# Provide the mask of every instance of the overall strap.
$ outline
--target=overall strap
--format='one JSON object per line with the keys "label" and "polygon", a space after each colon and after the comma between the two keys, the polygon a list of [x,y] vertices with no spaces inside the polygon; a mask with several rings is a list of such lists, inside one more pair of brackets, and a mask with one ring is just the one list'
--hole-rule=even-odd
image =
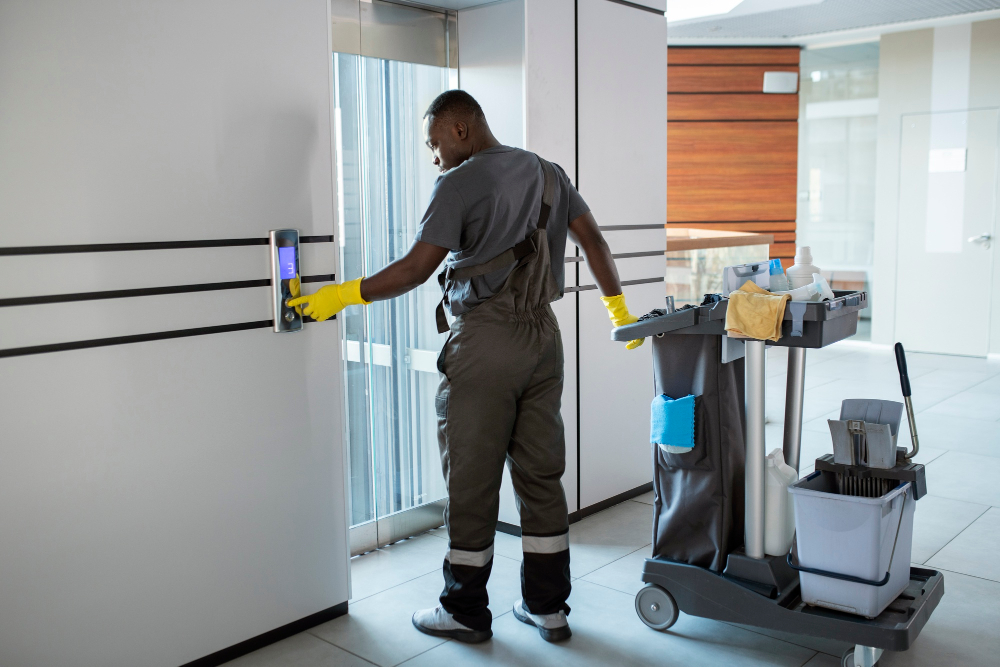
{"label": "overall strap", "polygon": [[[488,274],[514,264],[537,251],[531,233],[526,239],[482,264],[457,268],[448,267],[438,275],[439,283],[444,290],[448,281],[465,280]],[[541,230],[546,229],[555,193],[556,182],[554,169],[551,163],[536,155],[543,171],[543,193],[539,219],[536,229]],[[444,296],[436,308],[436,317],[438,332],[443,333],[449,330],[444,311]]]}

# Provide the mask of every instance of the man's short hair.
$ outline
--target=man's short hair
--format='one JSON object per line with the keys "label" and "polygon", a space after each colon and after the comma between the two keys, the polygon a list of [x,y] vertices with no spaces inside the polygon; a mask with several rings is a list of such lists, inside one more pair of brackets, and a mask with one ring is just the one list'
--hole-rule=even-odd
{"label": "man's short hair", "polygon": [[462,90],[449,90],[439,95],[430,105],[424,115],[425,118],[457,120],[474,120],[485,121],[485,115],[479,103],[469,94]]}

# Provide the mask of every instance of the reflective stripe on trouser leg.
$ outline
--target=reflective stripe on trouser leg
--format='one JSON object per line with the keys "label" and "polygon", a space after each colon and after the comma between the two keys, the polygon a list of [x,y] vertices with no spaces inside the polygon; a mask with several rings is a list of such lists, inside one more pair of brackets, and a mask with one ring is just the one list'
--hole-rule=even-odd
{"label": "reflective stripe on trouser leg", "polygon": [[481,631],[491,629],[492,615],[488,608],[488,596],[486,589],[493,563],[493,543],[484,549],[474,550],[459,549],[452,546],[447,553],[443,565],[443,572],[445,584],[440,600],[443,607],[460,623],[474,630]]}
{"label": "reflective stripe on trouser leg", "polygon": [[521,569],[522,595],[527,610],[534,614],[551,614],[562,610],[569,614],[570,609],[566,602],[571,592],[569,538],[568,531],[555,535],[522,535],[523,560]]}

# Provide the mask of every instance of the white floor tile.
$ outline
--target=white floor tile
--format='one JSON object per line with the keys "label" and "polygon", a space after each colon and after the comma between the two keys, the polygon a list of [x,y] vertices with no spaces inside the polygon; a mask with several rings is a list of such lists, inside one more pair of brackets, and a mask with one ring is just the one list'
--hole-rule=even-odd
{"label": "white floor tile", "polygon": [[611,563],[584,576],[584,580],[629,594],[634,595],[645,585],[641,579],[644,562],[651,554],[651,546],[645,546]]}
{"label": "white floor tile", "polygon": [[495,537],[494,548],[495,553],[520,562],[523,555],[522,546],[520,537],[498,532]]}
{"label": "white floor tile", "polygon": [[1000,508],[994,507],[980,516],[928,561],[930,567],[942,569],[1000,582],[1000,523]]}
{"label": "white floor tile", "polygon": [[[995,375],[989,380],[985,381],[970,388],[971,390],[983,393],[1000,394],[1000,375]],[[999,373],[1000,371],[1000,363],[996,366]]]}
{"label": "white floor tile", "polygon": [[405,663],[406,667],[453,665],[505,665],[558,666],[661,665],[666,666],[721,665],[736,667],[785,665],[799,667],[814,654],[812,650],[796,646],[725,624],[683,615],[669,632],[656,632],[642,624],[634,611],[634,596],[581,581],[576,583],[569,603],[573,610],[569,618],[574,635],[571,639],[558,645],[544,642],[533,628],[520,623],[510,614],[494,621],[494,639],[483,644],[472,646],[449,641]]}
{"label": "white floor tile", "polygon": [[627,501],[570,525],[570,537],[571,571],[574,577],[582,577],[652,542],[652,506],[641,503]]}
{"label": "white floor tile", "polygon": [[[973,420],[941,414],[935,414],[929,411],[916,415],[917,428],[922,448],[926,446],[932,448],[960,451],[965,453],[996,457],[1000,457],[1000,423],[978,420]],[[908,426],[900,436],[900,445],[904,440],[909,441]]]}
{"label": "white floor tile", "polygon": [[841,667],[841,659],[824,653],[819,653],[803,665],[803,667]]}
{"label": "white floor tile", "polygon": [[828,420],[833,419],[839,419],[840,411],[840,407],[838,404],[837,408],[819,417],[809,420],[803,419],[803,431],[814,431],[829,434]]}
{"label": "white floor tile", "polygon": [[907,352],[906,356],[908,368],[915,368],[948,369],[946,370],[981,372],[995,375],[1000,374],[1000,362],[990,360],[980,357],[974,357],[923,353]]}
{"label": "white floor tile", "polygon": [[[946,453],[947,450],[928,447],[921,444],[918,453],[911,460],[916,463],[927,465]],[[897,442],[898,446],[906,446],[909,450],[912,444],[908,437],[902,438]]]}
{"label": "white floor tile", "polygon": [[[736,624],[732,624],[738,627],[796,645],[834,657],[839,658],[849,646],[846,642],[795,634],[767,629],[758,628]],[[835,664],[840,665],[839,661]]]}
{"label": "white floor tile", "polygon": [[351,564],[352,601],[360,600],[431,572],[439,572],[448,546],[439,539],[425,534],[411,538],[352,559]]}
{"label": "white floor tile", "polygon": [[996,394],[972,391],[963,391],[935,405],[926,412],[933,414],[939,414],[962,418],[995,422],[1000,419],[1000,400]]}
{"label": "white floor tile", "polygon": [[985,505],[1000,506],[1000,486],[997,482],[1000,477],[1000,458],[949,451],[927,465],[926,470],[928,494]]}
{"label": "white floor tile", "polygon": [[443,577],[438,571],[397,586],[349,605],[348,614],[313,628],[310,632],[327,641],[337,645],[378,665],[387,666],[394,665],[413,657],[445,641],[419,632],[412,626],[411,619],[415,610],[436,606],[443,587]]}
{"label": "white floor tile", "polygon": [[925,563],[984,513],[988,510],[989,506],[960,501],[928,494],[917,502],[914,517],[914,529],[911,562],[918,563]]}
{"label": "white floor tile", "polygon": [[373,664],[326,642],[308,633],[301,633],[224,664],[229,667],[369,667]]}
{"label": "white floor tile", "polygon": [[[953,389],[957,391],[964,391],[975,387],[984,383],[992,378],[996,377],[996,373],[991,371],[973,370],[958,370],[947,368],[938,368],[911,381],[911,387],[915,393],[924,388],[936,387]],[[1000,372],[999,365],[996,372]]]}
{"label": "white floor tile", "polygon": [[637,502],[649,505],[652,505],[654,501],[654,491],[650,491],[646,493],[636,497],[632,499],[633,502]]}
{"label": "white floor tile", "polygon": [[[445,641],[419,632],[411,625],[412,614],[417,610],[436,606],[443,587],[443,577],[440,570],[351,604],[348,614],[310,630],[316,635],[372,662],[387,667],[405,661]],[[520,599],[520,563],[501,556],[495,556],[488,588],[491,610],[495,619],[509,612],[516,601]]]}

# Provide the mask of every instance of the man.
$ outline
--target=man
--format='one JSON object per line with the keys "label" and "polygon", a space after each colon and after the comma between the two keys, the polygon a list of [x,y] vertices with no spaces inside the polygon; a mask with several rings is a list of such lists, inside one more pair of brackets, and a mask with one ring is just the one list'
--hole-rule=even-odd
{"label": "man", "polygon": [[[566,618],[570,585],[567,503],[560,480],[565,468],[565,446],[560,406],[563,384],[562,338],[549,302],[562,297],[566,235],[581,247],[615,327],[637,321],[626,308],[614,262],[591,212],[562,169],[526,151],[501,145],[492,134],[479,103],[462,90],[445,91],[429,107],[423,120],[426,142],[441,173],[409,253],[372,276],[322,288],[317,293],[289,301],[317,320],[326,319],[348,306],[399,296],[425,282],[448,255],[446,268],[439,278],[454,321],[437,364],[442,376],[436,402],[441,460],[449,497],[445,515],[450,545],[443,564],[445,587],[438,607],[414,613],[413,625],[422,632],[472,643],[492,637],[486,585],[491,571],[503,465],[509,465],[521,520],[523,553],[522,596],[512,611],[520,621],[537,627],[544,639],[557,642],[571,636]],[[439,330],[449,331],[442,307],[438,308]],[[642,343],[641,339],[629,343],[630,350]]]}

